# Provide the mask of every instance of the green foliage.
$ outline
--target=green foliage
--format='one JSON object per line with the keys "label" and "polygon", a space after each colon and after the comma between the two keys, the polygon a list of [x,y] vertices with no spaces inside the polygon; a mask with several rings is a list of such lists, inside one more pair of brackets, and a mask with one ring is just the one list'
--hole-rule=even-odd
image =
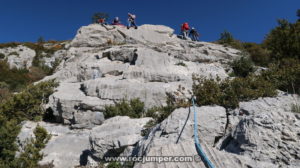
{"label": "green foliage", "polygon": [[4,59],[5,57],[6,56],[2,53],[0,53],[0,59]]}
{"label": "green foliage", "polygon": [[134,118],[140,118],[144,113],[144,103],[142,102],[137,98],[138,99],[132,99],[129,101],[127,101],[124,99],[114,105],[105,106],[105,109],[104,114],[105,118],[110,118],[116,116],[128,116]]}
{"label": "green foliage", "polygon": [[98,20],[102,18],[106,19],[107,21],[109,17],[109,14],[101,12],[98,12],[96,13],[92,16],[92,23],[97,23]]}
{"label": "green foliage", "polygon": [[41,149],[43,149],[49,140],[50,140],[51,136],[52,135],[49,135],[46,129],[38,125],[34,131],[35,137],[34,143],[36,148]]}
{"label": "green foliage", "polygon": [[175,64],[175,65],[179,66],[183,66],[186,67],[187,65],[183,62],[181,61]]}
{"label": "green foliage", "polygon": [[30,139],[29,143],[27,143],[25,147],[23,152],[21,153],[19,157],[15,159],[12,163],[13,167],[35,168],[38,167],[38,162],[43,159],[43,154],[40,153],[40,152],[45,146],[50,139],[51,137],[46,130],[42,127],[38,125],[35,129],[34,132],[35,138]]}
{"label": "green foliage", "polygon": [[233,42],[234,40],[234,39],[231,33],[226,30],[224,32],[220,34],[220,37],[219,42],[222,44],[229,44]]}
{"label": "green foliage", "polygon": [[6,100],[11,94],[9,90],[9,85],[4,82],[0,82],[0,103],[2,103],[2,101]]}
{"label": "green foliage", "polygon": [[107,166],[107,168],[122,168],[122,166],[120,162],[110,162]]}
{"label": "green foliage", "polygon": [[38,45],[39,44],[41,44],[45,43],[45,41],[44,37],[40,36],[37,40]]}
{"label": "green foliage", "polygon": [[231,63],[231,65],[233,69],[233,73],[237,76],[241,77],[245,77],[254,72],[255,71],[254,64],[251,59],[245,56],[244,56],[239,59],[235,60]]}
{"label": "green foliage", "polygon": [[13,48],[16,47],[22,43],[15,42],[11,42],[9,43],[4,43],[0,44],[0,49],[5,48],[9,48],[9,47]]}
{"label": "green foliage", "polygon": [[13,91],[17,91],[23,88],[28,84],[30,83],[30,79],[28,77],[28,70],[24,69],[15,69],[17,68],[10,69],[8,64],[4,61],[0,61],[0,82],[4,82],[9,85],[9,89]]}
{"label": "green foliage", "polygon": [[155,123],[159,123],[161,122],[169,116],[176,108],[181,107],[181,106],[174,101],[170,95],[168,95],[167,100],[167,105],[165,106],[157,107],[153,107],[147,110],[146,115],[146,117],[152,117],[154,119]]}
{"label": "green foliage", "polygon": [[[22,162],[22,164],[28,164],[30,167],[33,162],[37,161],[41,157],[37,153],[38,149],[44,148],[44,144],[48,138],[45,132],[45,130],[39,127],[35,130],[36,139],[25,148],[25,153],[21,154],[21,158],[15,158],[15,152],[17,151],[17,147],[15,143],[16,138],[19,133],[20,129],[20,123],[25,120],[39,120],[44,116],[44,111],[41,107],[42,102],[47,103],[49,95],[53,93],[53,88],[58,85],[53,81],[48,82],[42,82],[36,85],[32,85],[26,88],[25,90],[18,94],[13,95],[8,99],[3,101],[0,105],[0,165],[4,165],[4,167],[18,167],[19,162]],[[36,155],[32,155],[35,151]]]}
{"label": "green foliage", "polygon": [[233,35],[229,32],[225,30],[222,34],[221,32],[220,39],[216,42],[219,44],[221,44],[225,46],[229,46],[237,49],[243,49],[242,43],[239,41],[235,39],[234,39]]}
{"label": "green foliage", "polygon": [[33,60],[32,65],[37,68],[45,74],[45,76],[47,75],[51,75],[54,71],[57,66],[58,66],[60,62],[57,58],[53,64],[52,68],[49,67],[44,64],[43,59],[45,57],[51,57],[54,53],[60,49],[62,48],[60,47],[55,46],[50,48],[45,48],[42,44],[42,43],[35,44],[33,43],[26,43],[24,45],[36,51],[36,55]]}
{"label": "green foliage", "polygon": [[206,79],[201,77],[195,77],[194,75],[193,80],[194,80],[193,89],[194,94],[197,98],[197,104],[201,106],[202,105],[219,105],[229,109],[233,109],[237,107],[240,101],[247,101],[259,98],[260,97],[271,97],[276,95],[276,87],[270,82],[262,78],[255,76],[250,76],[243,78],[238,77],[232,80],[227,79],[223,81],[210,79]]}
{"label": "green foliage", "polygon": [[291,107],[292,112],[296,113],[300,113],[300,104],[292,104]]}
{"label": "green foliage", "polygon": [[298,20],[300,20],[300,13],[300,9],[297,10],[297,15],[299,18]]}
{"label": "green foliage", "polygon": [[283,91],[286,91],[290,93],[295,93],[300,94],[300,60],[294,59],[284,59],[278,64],[272,64],[269,69],[269,70],[262,73],[262,77],[267,80],[268,80],[275,85],[279,89]]}
{"label": "green foliage", "polygon": [[149,134],[151,130],[157,123],[155,120],[151,120],[147,122],[145,126],[144,125],[142,132],[141,130],[141,135],[144,136],[150,135]]}
{"label": "green foliage", "polygon": [[[45,66],[42,60],[43,58],[44,57],[52,55],[53,53],[62,48],[55,46],[50,48],[46,48],[42,45],[40,45],[32,43],[23,43],[21,44],[35,50],[36,54],[36,55],[33,61],[33,66],[29,70],[25,69],[15,69],[17,68],[10,69],[10,68],[8,64],[5,60],[0,61],[0,82],[4,82],[9,85],[9,91],[13,92],[17,92],[21,90],[26,86],[31,83],[32,83],[41,79],[47,75],[51,75],[59,64],[60,60],[56,59],[51,68],[47,66]],[[22,43],[5,43],[7,44],[0,44],[0,48],[3,47],[16,47]],[[12,55],[18,55],[18,53],[17,52],[13,52],[9,54]],[[0,97],[2,96],[0,90]]]}
{"label": "green foliage", "polygon": [[271,55],[274,60],[279,61],[284,58],[293,58],[300,59],[300,22],[293,23],[289,23],[287,20],[281,19],[282,20],[278,20],[278,22],[279,26],[278,26],[272,30],[271,31],[266,37],[264,43],[265,46],[271,51]]}
{"label": "green foliage", "polygon": [[17,121],[21,121],[26,119],[29,120],[37,120],[41,119],[41,116],[43,116],[44,112],[43,108],[41,106],[42,102],[46,102],[48,101],[48,97],[53,93],[53,88],[57,86],[57,85],[58,84],[53,81],[48,81],[50,82],[42,82],[38,84],[29,86],[25,90],[18,94],[12,96],[12,97],[0,104],[0,114],[4,115],[8,120],[12,119],[16,119]]}
{"label": "green foliage", "polygon": [[232,47],[236,49],[241,50],[242,53],[247,53],[250,55],[250,59],[256,64],[262,66],[267,66],[270,61],[270,51],[265,48],[264,45],[254,43],[242,42],[238,40],[234,39],[230,32],[224,31],[221,35],[220,39],[217,42],[217,43]]}
{"label": "green foliage", "polygon": [[261,44],[251,43],[243,43],[244,51],[248,53],[249,53],[251,59],[256,65],[263,66],[267,66],[270,62],[270,51],[269,51],[262,46]]}
{"label": "green foliage", "polygon": [[0,163],[1,161],[5,162],[9,162],[13,160],[15,156],[15,151],[18,149],[16,144],[15,141],[16,138],[20,131],[21,127],[19,126],[17,121],[13,119],[8,121],[7,120],[1,113],[0,116],[0,159]]}

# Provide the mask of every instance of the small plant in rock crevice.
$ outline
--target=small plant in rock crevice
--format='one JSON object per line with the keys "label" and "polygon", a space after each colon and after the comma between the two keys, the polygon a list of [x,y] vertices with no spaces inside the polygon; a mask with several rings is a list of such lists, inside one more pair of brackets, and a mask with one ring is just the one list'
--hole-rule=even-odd
{"label": "small plant in rock crevice", "polygon": [[187,67],[187,65],[183,62],[181,61],[177,63],[174,65],[181,66]]}
{"label": "small plant in rock crevice", "polygon": [[300,113],[300,104],[296,103],[294,104],[292,104],[291,107],[292,112],[296,113]]}

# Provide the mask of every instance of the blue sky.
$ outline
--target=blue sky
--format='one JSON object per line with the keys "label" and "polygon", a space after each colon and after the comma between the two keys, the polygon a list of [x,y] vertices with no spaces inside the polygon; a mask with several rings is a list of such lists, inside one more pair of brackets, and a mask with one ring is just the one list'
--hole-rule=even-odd
{"label": "blue sky", "polygon": [[178,31],[179,27],[182,22],[189,22],[189,24],[199,30],[202,41],[213,41],[218,39],[220,35],[225,29],[232,33],[238,40],[253,42],[261,42],[270,29],[277,25],[276,19],[284,18],[294,22],[297,19],[295,10],[300,9],[300,0],[191,0],[187,1],[181,0],[1,0],[0,13],[0,43],[15,41],[36,41],[39,36],[43,36],[46,40],[69,40],[73,38],[80,27],[84,25],[88,25],[91,21],[91,16],[96,12],[108,12],[112,18],[118,15],[125,24],[128,11],[137,15],[137,24],[161,24],[169,26]]}

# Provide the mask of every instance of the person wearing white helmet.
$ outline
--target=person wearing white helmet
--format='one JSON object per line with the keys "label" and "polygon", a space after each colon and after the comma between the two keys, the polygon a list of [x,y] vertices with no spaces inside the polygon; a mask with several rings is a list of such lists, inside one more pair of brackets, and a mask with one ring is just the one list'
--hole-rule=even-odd
{"label": "person wearing white helmet", "polygon": [[113,21],[112,25],[121,25],[121,23],[119,19],[119,17],[115,17]]}
{"label": "person wearing white helmet", "polygon": [[136,30],[137,28],[135,21],[136,17],[134,14],[128,13],[128,24],[127,29],[132,28],[130,27],[134,27]]}
{"label": "person wearing white helmet", "polygon": [[200,41],[198,39],[200,35],[197,30],[193,27],[192,28],[189,33],[190,38],[191,36],[192,41]]}

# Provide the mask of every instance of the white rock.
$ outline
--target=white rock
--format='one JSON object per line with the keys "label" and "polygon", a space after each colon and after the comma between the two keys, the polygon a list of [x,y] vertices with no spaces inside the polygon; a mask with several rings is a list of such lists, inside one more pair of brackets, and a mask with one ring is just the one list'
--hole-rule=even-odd
{"label": "white rock", "polygon": [[141,135],[141,131],[143,127],[151,118],[131,119],[126,116],[118,116],[107,120],[100,126],[94,127],[91,131],[90,138],[91,146],[91,150],[93,153],[93,157],[101,159],[105,156],[115,156],[118,152],[123,152],[124,149],[129,146],[135,146],[142,137]]}
{"label": "white rock", "polygon": [[0,49],[0,53],[4,54],[6,56],[7,60],[7,62],[11,68],[23,69],[23,68],[27,69],[32,66],[32,61],[36,54],[35,51],[25,46],[21,45],[12,48],[12,47]]}
{"label": "white rock", "polygon": [[55,168],[71,168],[78,165],[82,165],[86,164],[89,151],[89,130],[74,131],[65,126],[52,124],[42,122],[36,123],[27,121],[24,122],[20,133],[17,139],[17,142],[26,142],[23,140],[27,139],[34,138],[33,133],[34,130],[38,124],[42,127],[46,129],[51,136],[52,134],[51,138],[44,149],[41,151],[44,155],[43,159],[38,163],[42,165],[53,162]]}

